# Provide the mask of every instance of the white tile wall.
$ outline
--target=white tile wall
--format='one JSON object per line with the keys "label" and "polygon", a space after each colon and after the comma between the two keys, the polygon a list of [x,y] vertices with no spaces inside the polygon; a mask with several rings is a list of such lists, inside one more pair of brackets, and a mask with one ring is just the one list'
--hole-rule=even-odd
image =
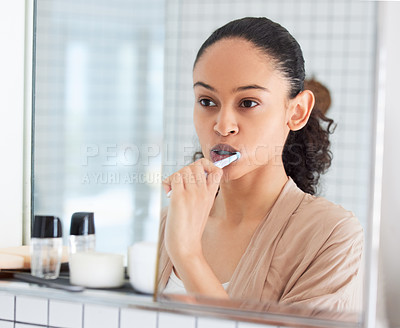
{"label": "white tile wall", "polygon": [[[0,293],[0,319],[13,320],[14,320],[14,296],[6,293]],[[1,324],[0,327],[2,327]]]}
{"label": "white tile wall", "polygon": [[237,326],[235,321],[231,321],[223,320],[208,318],[199,317],[198,319],[197,317],[197,328],[236,328]]}
{"label": "white tile wall", "polygon": [[[51,299],[47,299],[29,296],[16,296],[6,293],[0,292],[0,313],[6,313],[9,319],[0,318],[0,328],[31,328],[35,327],[62,328],[268,328],[278,328],[276,326],[238,322],[222,319],[203,317],[195,317],[188,315],[176,314],[129,308],[122,308],[91,304],[83,304]],[[14,323],[14,296],[16,300],[15,307],[16,319]]]}
{"label": "white tile wall", "polygon": [[158,328],[176,328],[180,327],[189,328],[195,328],[196,324],[196,318],[188,316],[166,313],[159,313],[159,315]]}
{"label": "white tile wall", "polygon": [[47,319],[48,313],[48,300],[40,298],[24,296],[16,296],[16,321],[36,324],[43,325],[47,325],[48,317]]}
{"label": "white tile wall", "polygon": [[114,307],[102,306],[98,305],[86,304],[84,306],[84,328],[119,328],[119,309]]}
{"label": "white tile wall", "polygon": [[280,328],[276,326],[264,325],[256,324],[244,322],[238,322],[238,324],[237,328],[260,328],[265,327],[274,328]]}
{"label": "white tile wall", "polygon": [[83,304],[62,301],[50,300],[49,307],[49,325],[58,327],[63,328],[82,328],[83,322]]}
{"label": "white tile wall", "polygon": [[121,309],[120,316],[120,324],[119,328],[132,328],[136,327],[145,328],[157,328],[157,317],[158,313],[154,311],[147,311],[136,309],[127,309],[123,308],[125,309]]}
{"label": "white tile wall", "polygon": [[13,322],[1,321],[0,319],[0,328],[14,328],[14,324]]}

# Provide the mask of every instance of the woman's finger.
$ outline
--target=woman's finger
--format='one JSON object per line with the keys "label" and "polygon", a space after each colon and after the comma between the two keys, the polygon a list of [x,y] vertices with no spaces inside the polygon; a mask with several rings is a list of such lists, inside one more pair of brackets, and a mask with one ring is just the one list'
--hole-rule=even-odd
{"label": "woman's finger", "polygon": [[183,175],[180,170],[170,177],[171,186],[171,190],[174,190],[175,193],[177,193],[184,190],[184,186]]}
{"label": "woman's finger", "polygon": [[162,181],[162,185],[164,189],[165,193],[167,193],[167,194],[172,190],[171,185],[171,177],[173,176],[169,176]]}
{"label": "woman's finger", "polygon": [[208,174],[207,179],[207,185],[208,187],[212,192],[214,194],[216,193],[220,184],[223,173],[222,169],[218,168],[217,169],[219,170],[214,170],[210,173]]}
{"label": "woman's finger", "polygon": [[203,166],[204,170],[207,174],[218,172],[222,175],[223,171],[222,169],[214,165],[214,163],[207,159],[203,158],[197,161],[199,164]]}
{"label": "woman's finger", "polygon": [[191,185],[195,183],[195,179],[192,173],[192,171],[190,167],[186,166],[180,170],[182,178],[184,189],[188,189],[192,186]]}
{"label": "woman's finger", "polygon": [[201,162],[197,161],[190,165],[190,167],[193,173],[193,175],[198,186],[199,186],[206,183],[206,180],[207,174],[204,167]]}
{"label": "woman's finger", "polygon": [[183,183],[181,171],[183,170],[181,170],[169,176],[162,181],[162,185],[167,195],[169,198],[172,192],[172,189],[176,189],[177,185],[182,185],[183,188]]}
{"label": "woman's finger", "polygon": [[182,189],[187,189],[194,185],[199,186],[205,184],[209,187],[210,185],[214,189],[218,188],[223,172],[222,170],[216,166],[210,161],[208,159],[202,158],[187,166],[183,168],[177,172],[163,180],[162,184],[165,192],[167,193],[167,197],[170,197],[174,188],[173,180],[175,180],[176,178],[175,185],[179,184]]}
{"label": "woman's finger", "polygon": [[201,170],[207,173],[203,175],[205,180],[206,181],[202,180],[207,183],[207,186],[212,188],[212,193],[216,192],[220,183],[223,174],[223,170],[214,165],[214,163],[213,163],[207,159],[203,158],[202,158],[193,163],[193,167],[196,168],[196,174],[198,174],[200,169]]}

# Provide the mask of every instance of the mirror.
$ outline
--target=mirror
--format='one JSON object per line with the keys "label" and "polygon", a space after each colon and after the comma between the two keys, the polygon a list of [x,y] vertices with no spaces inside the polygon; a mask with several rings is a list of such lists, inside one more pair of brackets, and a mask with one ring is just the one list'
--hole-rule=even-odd
{"label": "mirror", "polygon": [[[212,1],[145,0],[119,1],[117,6],[112,3],[36,0],[36,34],[34,127],[33,140],[33,214],[50,214],[60,216],[67,232],[72,212],[93,211],[95,215],[98,251],[126,253],[128,246],[137,241],[146,240],[157,241],[160,208],[167,206],[169,201],[160,187],[162,178],[170,175],[191,162],[193,153],[200,150],[194,131],[192,112],[193,107],[192,68],[197,49],[213,30],[233,19],[246,16],[266,16],[287,28],[301,45],[306,63],[307,77],[314,77],[328,87],[333,101],[327,114],[338,124],[331,138],[334,159],[329,170],[321,179],[319,194],[355,213],[364,230],[364,235],[369,234],[373,141],[370,133],[374,128],[374,83],[377,18],[377,4],[373,2],[358,2],[318,0],[296,1],[292,0]],[[262,303],[252,300],[237,299],[228,301],[188,296],[167,297],[160,293],[156,298],[161,302],[178,302],[181,308],[194,305],[203,311],[220,311],[225,315],[287,322],[297,317],[306,318],[310,315],[305,308]],[[342,314],[320,311],[317,318],[339,320],[342,327],[360,323],[363,311]]]}
{"label": "mirror", "polygon": [[68,237],[72,213],[77,212],[94,212],[96,231],[97,251],[126,254],[129,246],[138,241],[157,241],[160,201],[163,88],[164,26],[164,2],[160,0],[142,0],[113,2],[83,1],[60,1],[37,0],[35,58],[36,69],[34,89],[35,93],[33,147],[33,204],[32,214],[58,215],[63,221],[64,238]]}
{"label": "mirror", "polygon": [[[195,1],[185,2],[169,0],[166,9],[166,68],[164,142],[168,147],[163,162],[163,176],[169,176],[191,162],[193,154],[200,149],[193,122],[193,109],[194,103],[192,71],[197,52],[202,44],[215,29],[234,19],[249,16],[265,16],[282,25],[294,36],[301,46],[306,64],[306,73],[308,78],[314,77],[329,89],[332,102],[327,114],[338,125],[330,139],[333,161],[329,170],[320,180],[318,195],[355,213],[366,237],[369,233],[371,218],[370,208],[372,191],[373,138],[370,133],[374,130],[375,77],[377,18],[377,6],[375,2],[320,1],[221,1],[211,2]],[[163,292],[172,274],[180,274],[173,271],[163,244],[159,246],[163,250],[159,259],[157,299],[161,302],[179,302],[180,307],[194,304],[198,306],[249,311],[258,311],[258,317],[269,314],[311,315],[318,319],[332,319],[340,321],[339,327],[349,324],[359,325],[364,319],[362,307],[339,311],[327,310],[315,306],[311,309],[298,303],[293,306],[284,304],[237,297],[228,301],[217,297],[189,296]],[[168,207],[170,200],[163,193],[163,206]],[[204,92],[204,97],[211,97],[210,93]],[[357,266],[363,271],[363,262]],[[259,287],[263,288],[262,282],[257,282]]]}

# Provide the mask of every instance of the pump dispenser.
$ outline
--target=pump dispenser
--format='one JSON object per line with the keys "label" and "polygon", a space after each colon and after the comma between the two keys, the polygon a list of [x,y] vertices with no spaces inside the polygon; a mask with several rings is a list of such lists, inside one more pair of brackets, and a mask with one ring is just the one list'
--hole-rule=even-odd
{"label": "pump dispenser", "polygon": [[70,254],[78,253],[79,252],[94,251],[96,245],[95,230],[94,217],[94,213],[90,212],[77,212],[72,215],[71,221],[70,232],[69,244],[70,248],[69,247]]}

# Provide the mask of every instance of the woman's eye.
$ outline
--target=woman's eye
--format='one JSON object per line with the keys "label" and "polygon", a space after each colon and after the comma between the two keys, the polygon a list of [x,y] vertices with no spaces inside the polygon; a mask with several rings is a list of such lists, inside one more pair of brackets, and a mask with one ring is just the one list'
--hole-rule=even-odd
{"label": "woman's eye", "polygon": [[199,102],[202,106],[207,107],[213,107],[217,105],[212,101],[213,100],[208,99],[200,99]]}
{"label": "woman's eye", "polygon": [[258,104],[257,102],[250,100],[244,100],[240,105],[241,107],[250,108],[257,106]]}

